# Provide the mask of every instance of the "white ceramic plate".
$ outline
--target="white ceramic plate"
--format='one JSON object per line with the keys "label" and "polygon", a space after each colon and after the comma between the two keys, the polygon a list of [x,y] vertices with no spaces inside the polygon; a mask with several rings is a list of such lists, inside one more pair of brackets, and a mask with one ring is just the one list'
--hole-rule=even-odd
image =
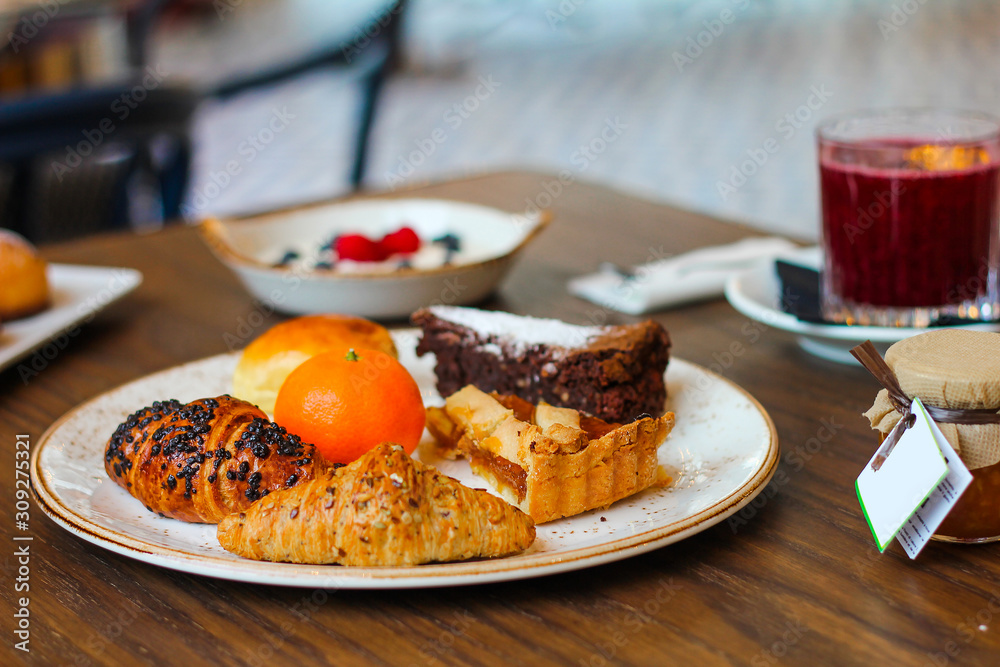
{"label": "white ceramic plate", "polygon": [[[531,216],[511,213],[479,205],[446,200],[426,199],[364,199],[353,201],[325,203],[232,220],[205,220],[199,227],[203,238],[218,258],[233,270],[253,295],[278,310],[293,314],[340,312],[378,319],[407,318],[413,311],[432,304],[465,305],[477,303],[494,291],[509,269],[517,253],[547,225],[551,217],[546,210]],[[405,225],[412,227],[424,242],[424,249],[412,259],[413,268],[397,269],[398,260],[385,264],[341,262],[328,269],[315,269],[320,245],[341,233],[361,233],[376,239]],[[460,238],[461,247],[449,265],[440,265],[441,257],[436,255],[431,240],[450,233]],[[275,266],[287,249],[295,250],[304,258],[300,263],[282,267]]]}
{"label": "white ceramic plate", "polygon": [[[812,354],[831,361],[854,365],[858,363],[849,350],[866,340],[871,340],[883,355],[891,343],[925,332],[927,328],[829,325],[804,322],[780,309],[780,284],[773,261],[768,261],[730,278],[725,286],[725,297],[735,309],[750,318],[776,328],[796,334],[801,347]],[[809,247],[783,257],[787,261],[818,270],[822,261],[820,249],[816,247]],[[960,325],[965,329],[992,331],[1000,331],[1000,324],[987,323],[983,324]]]}
{"label": "white ceramic plate", "polygon": [[[660,462],[673,471],[676,481],[670,487],[651,489],[609,507],[538,526],[536,542],[526,552],[509,558],[407,567],[364,568],[300,565],[246,560],[225,551],[218,545],[215,525],[190,524],[155,516],[106,476],[102,465],[106,439],[129,413],[156,400],[175,398],[184,401],[228,392],[237,354],[212,357],[156,373],[103,394],[64,415],[40,438],[32,457],[32,483],[40,507],[57,523],[83,539],[123,555],[168,568],[226,579],[278,585],[341,588],[407,588],[463,585],[527,578],[588,567],[633,556],[683,539],[722,521],[748,503],[768,482],[778,462],[779,448],[773,423],[760,405],[742,389],[705,369],[678,359],[671,360],[668,370],[669,408],[677,414],[676,428],[660,450]],[[417,359],[414,352],[416,332],[406,331],[395,334],[401,360],[416,378],[428,403],[442,403],[434,388],[433,355]],[[464,462],[436,459],[421,446],[419,457],[469,486],[486,488]]]}
{"label": "white ceramic plate", "polygon": [[[49,264],[48,272],[52,302],[50,307],[32,316],[3,323],[0,329],[0,369],[6,368],[76,325],[90,321],[97,312],[135,289],[142,281],[142,274],[134,269],[54,264]],[[32,373],[30,364],[25,372]]]}

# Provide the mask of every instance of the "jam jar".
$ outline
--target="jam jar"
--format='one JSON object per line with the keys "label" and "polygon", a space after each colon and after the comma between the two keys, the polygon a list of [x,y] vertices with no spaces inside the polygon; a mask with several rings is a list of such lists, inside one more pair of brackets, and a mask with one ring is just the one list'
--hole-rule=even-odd
{"label": "jam jar", "polygon": [[[884,359],[895,375],[903,392],[910,398],[919,397],[924,405],[963,410],[985,410],[1000,411],[1000,333],[954,329],[941,329],[920,334],[896,343],[888,349]],[[935,539],[954,542],[974,543],[1000,540],[1000,423],[978,424],[963,424],[938,421],[937,425],[972,474],[973,480],[934,535]],[[884,388],[865,415],[884,438],[902,417],[894,408]]]}

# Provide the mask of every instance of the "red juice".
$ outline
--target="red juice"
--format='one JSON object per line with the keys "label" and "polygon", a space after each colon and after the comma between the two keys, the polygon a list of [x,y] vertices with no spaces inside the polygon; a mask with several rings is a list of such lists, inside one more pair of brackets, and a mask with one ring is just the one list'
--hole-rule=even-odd
{"label": "red juice", "polygon": [[[889,139],[860,142],[848,147],[839,144],[820,147],[821,202],[826,263],[823,277],[825,293],[835,295],[846,307],[854,304],[901,308],[935,308],[971,302],[996,292],[991,283],[996,277],[1000,163],[986,149],[961,147],[912,139]],[[913,157],[933,151],[938,164],[914,163]]]}

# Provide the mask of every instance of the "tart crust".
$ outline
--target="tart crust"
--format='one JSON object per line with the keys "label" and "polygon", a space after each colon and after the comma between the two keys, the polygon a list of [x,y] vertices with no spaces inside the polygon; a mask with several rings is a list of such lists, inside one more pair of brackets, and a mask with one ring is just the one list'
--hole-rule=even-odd
{"label": "tart crust", "polygon": [[[553,407],[543,402],[534,407],[513,397],[488,394],[469,384],[447,398],[445,408],[428,408],[428,428],[438,441],[441,455],[452,458],[462,455],[469,459],[472,470],[511,503],[541,523],[607,506],[651,486],[657,479],[657,449],[673,428],[675,417],[671,411],[658,418],[646,417],[624,425],[612,425],[569,409]],[[523,405],[531,408],[529,416]]]}

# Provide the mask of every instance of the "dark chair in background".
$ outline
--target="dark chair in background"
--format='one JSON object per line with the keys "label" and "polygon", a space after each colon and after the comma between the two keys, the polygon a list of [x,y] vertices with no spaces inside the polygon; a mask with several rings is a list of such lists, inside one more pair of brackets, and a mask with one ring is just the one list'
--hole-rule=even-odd
{"label": "dark chair in background", "polygon": [[139,0],[121,5],[127,13],[127,57],[130,76],[120,82],[0,98],[0,226],[15,229],[36,243],[60,241],[112,229],[154,227],[180,217],[191,160],[190,120],[199,102],[206,97],[225,98],[319,67],[333,65],[356,68],[365,94],[358,118],[351,182],[356,189],[363,180],[369,133],[383,81],[396,62],[399,48],[398,26],[404,0],[393,2],[380,14],[370,17],[371,25],[379,25],[362,58],[352,59],[341,41],[293,63],[284,63],[265,71],[206,90],[196,91],[158,83],[150,85],[146,62],[147,38],[160,12],[170,4],[169,0]]}
{"label": "dark chair in background", "polygon": [[[139,87],[111,86],[26,98],[0,106],[0,226],[14,228],[36,243],[65,240],[109,229],[153,225],[177,217],[187,181],[190,156],[189,121],[200,97],[195,92],[170,88],[146,89]],[[143,101],[131,108],[124,102],[138,89]]]}
{"label": "dark chair in background", "polygon": [[[33,6],[20,17],[10,18],[13,36],[0,54],[8,68],[18,57],[17,68],[26,73],[35,62],[44,64],[52,54],[57,58],[53,67],[61,79],[53,87],[20,81],[24,89],[6,93],[0,101],[0,226],[15,229],[36,243],[60,241],[109,229],[157,225],[177,216],[187,181],[190,156],[189,123],[200,97],[193,91],[171,87],[145,70],[145,40],[165,0],[136,0],[129,2],[78,2],[60,5],[59,11],[43,15]],[[79,52],[67,53],[66,43],[81,51],[115,39],[92,29],[93,24],[108,20],[124,29],[120,45],[105,45],[104,60],[112,61],[106,79],[90,80]]]}
{"label": "dark chair in background", "polygon": [[[400,29],[408,0],[385,1],[381,10],[370,14],[365,25],[344,25],[342,32],[345,37],[331,42],[293,62],[278,64],[248,76],[229,81],[206,92],[206,97],[221,99],[233,97],[245,91],[277,82],[317,68],[329,66],[349,67],[356,71],[363,93],[362,107],[359,111],[355,137],[354,156],[350,174],[350,184],[355,191],[360,188],[364,178],[369,137],[384,80],[401,64],[401,38]],[[363,45],[354,42],[350,35],[366,37]]]}

